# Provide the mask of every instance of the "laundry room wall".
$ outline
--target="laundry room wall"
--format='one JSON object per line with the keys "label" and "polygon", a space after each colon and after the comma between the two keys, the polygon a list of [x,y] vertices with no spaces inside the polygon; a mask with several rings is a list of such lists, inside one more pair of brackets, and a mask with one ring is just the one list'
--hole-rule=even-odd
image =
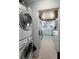
{"label": "laundry room wall", "polygon": [[36,53],[35,51],[34,55],[37,56],[39,55],[40,43],[41,39],[39,39],[39,19],[40,21],[39,16],[39,10],[49,9],[54,8],[59,8],[59,0],[37,0],[33,2],[29,2],[28,5],[28,7],[29,5],[33,12],[33,37],[35,45],[37,48]]}

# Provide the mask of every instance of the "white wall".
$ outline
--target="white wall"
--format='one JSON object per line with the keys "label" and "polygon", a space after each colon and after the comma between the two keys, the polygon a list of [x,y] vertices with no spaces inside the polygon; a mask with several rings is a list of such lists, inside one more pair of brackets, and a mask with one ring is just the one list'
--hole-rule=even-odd
{"label": "white wall", "polygon": [[[53,32],[54,36],[53,36],[53,40],[54,40],[55,46],[57,52],[60,52],[60,19],[58,19],[58,27],[57,30],[55,30],[53,31],[54,33]],[[55,33],[56,32],[56,33]]]}
{"label": "white wall", "polygon": [[33,37],[35,45],[37,48],[37,50],[34,55],[37,56],[39,52],[40,45],[39,32],[39,15],[38,11],[41,10],[55,8],[59,8],[59,0],[40,0],[32,3],[28,3],[28,6],[30,6],[33,12]]}
{"label": "white wall", "polygon": [[34,55],[37,56],[38,56],[39,51],[40,47],[40,43],[39,34],[39,25],[38,14],[37,16],[38,12],[37,11],[33,11],[33,33],[32,31],[33,35],[34,43],[37,48],[37,50]]}

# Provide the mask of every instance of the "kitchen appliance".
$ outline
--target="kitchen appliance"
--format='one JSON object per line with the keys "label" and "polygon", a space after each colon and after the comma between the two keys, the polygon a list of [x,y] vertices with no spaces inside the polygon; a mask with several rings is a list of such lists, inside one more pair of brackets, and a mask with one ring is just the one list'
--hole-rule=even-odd
{"label": "kitchen appliance", "polygon": [[33,46],[32,33],[32,9],[31,11],[30,7],[25,7],[23,4],[19,3],[19,59],[32,59],[32,50]]}

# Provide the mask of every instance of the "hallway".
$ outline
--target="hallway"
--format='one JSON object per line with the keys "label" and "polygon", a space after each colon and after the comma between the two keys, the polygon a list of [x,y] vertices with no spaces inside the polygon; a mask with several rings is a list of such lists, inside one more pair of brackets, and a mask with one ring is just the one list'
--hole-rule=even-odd
{"label": "hallway", "polygon": [[41,42],[41,45],[39,54],[39,58],[37,59],[57,59],[57,55],[56,51],[53,40],[52,36],[44,36]]}

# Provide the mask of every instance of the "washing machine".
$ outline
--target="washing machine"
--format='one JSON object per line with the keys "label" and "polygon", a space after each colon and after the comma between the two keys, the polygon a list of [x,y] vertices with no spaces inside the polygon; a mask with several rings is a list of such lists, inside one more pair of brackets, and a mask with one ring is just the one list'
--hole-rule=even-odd
{"label": "washing machine", "polygon": [[19,59],[32,59],[32,51],[33,45],[32,42],[33,44],[32,35],[32,11],[30,7],[25,7],[23,4],[19,3]]}

